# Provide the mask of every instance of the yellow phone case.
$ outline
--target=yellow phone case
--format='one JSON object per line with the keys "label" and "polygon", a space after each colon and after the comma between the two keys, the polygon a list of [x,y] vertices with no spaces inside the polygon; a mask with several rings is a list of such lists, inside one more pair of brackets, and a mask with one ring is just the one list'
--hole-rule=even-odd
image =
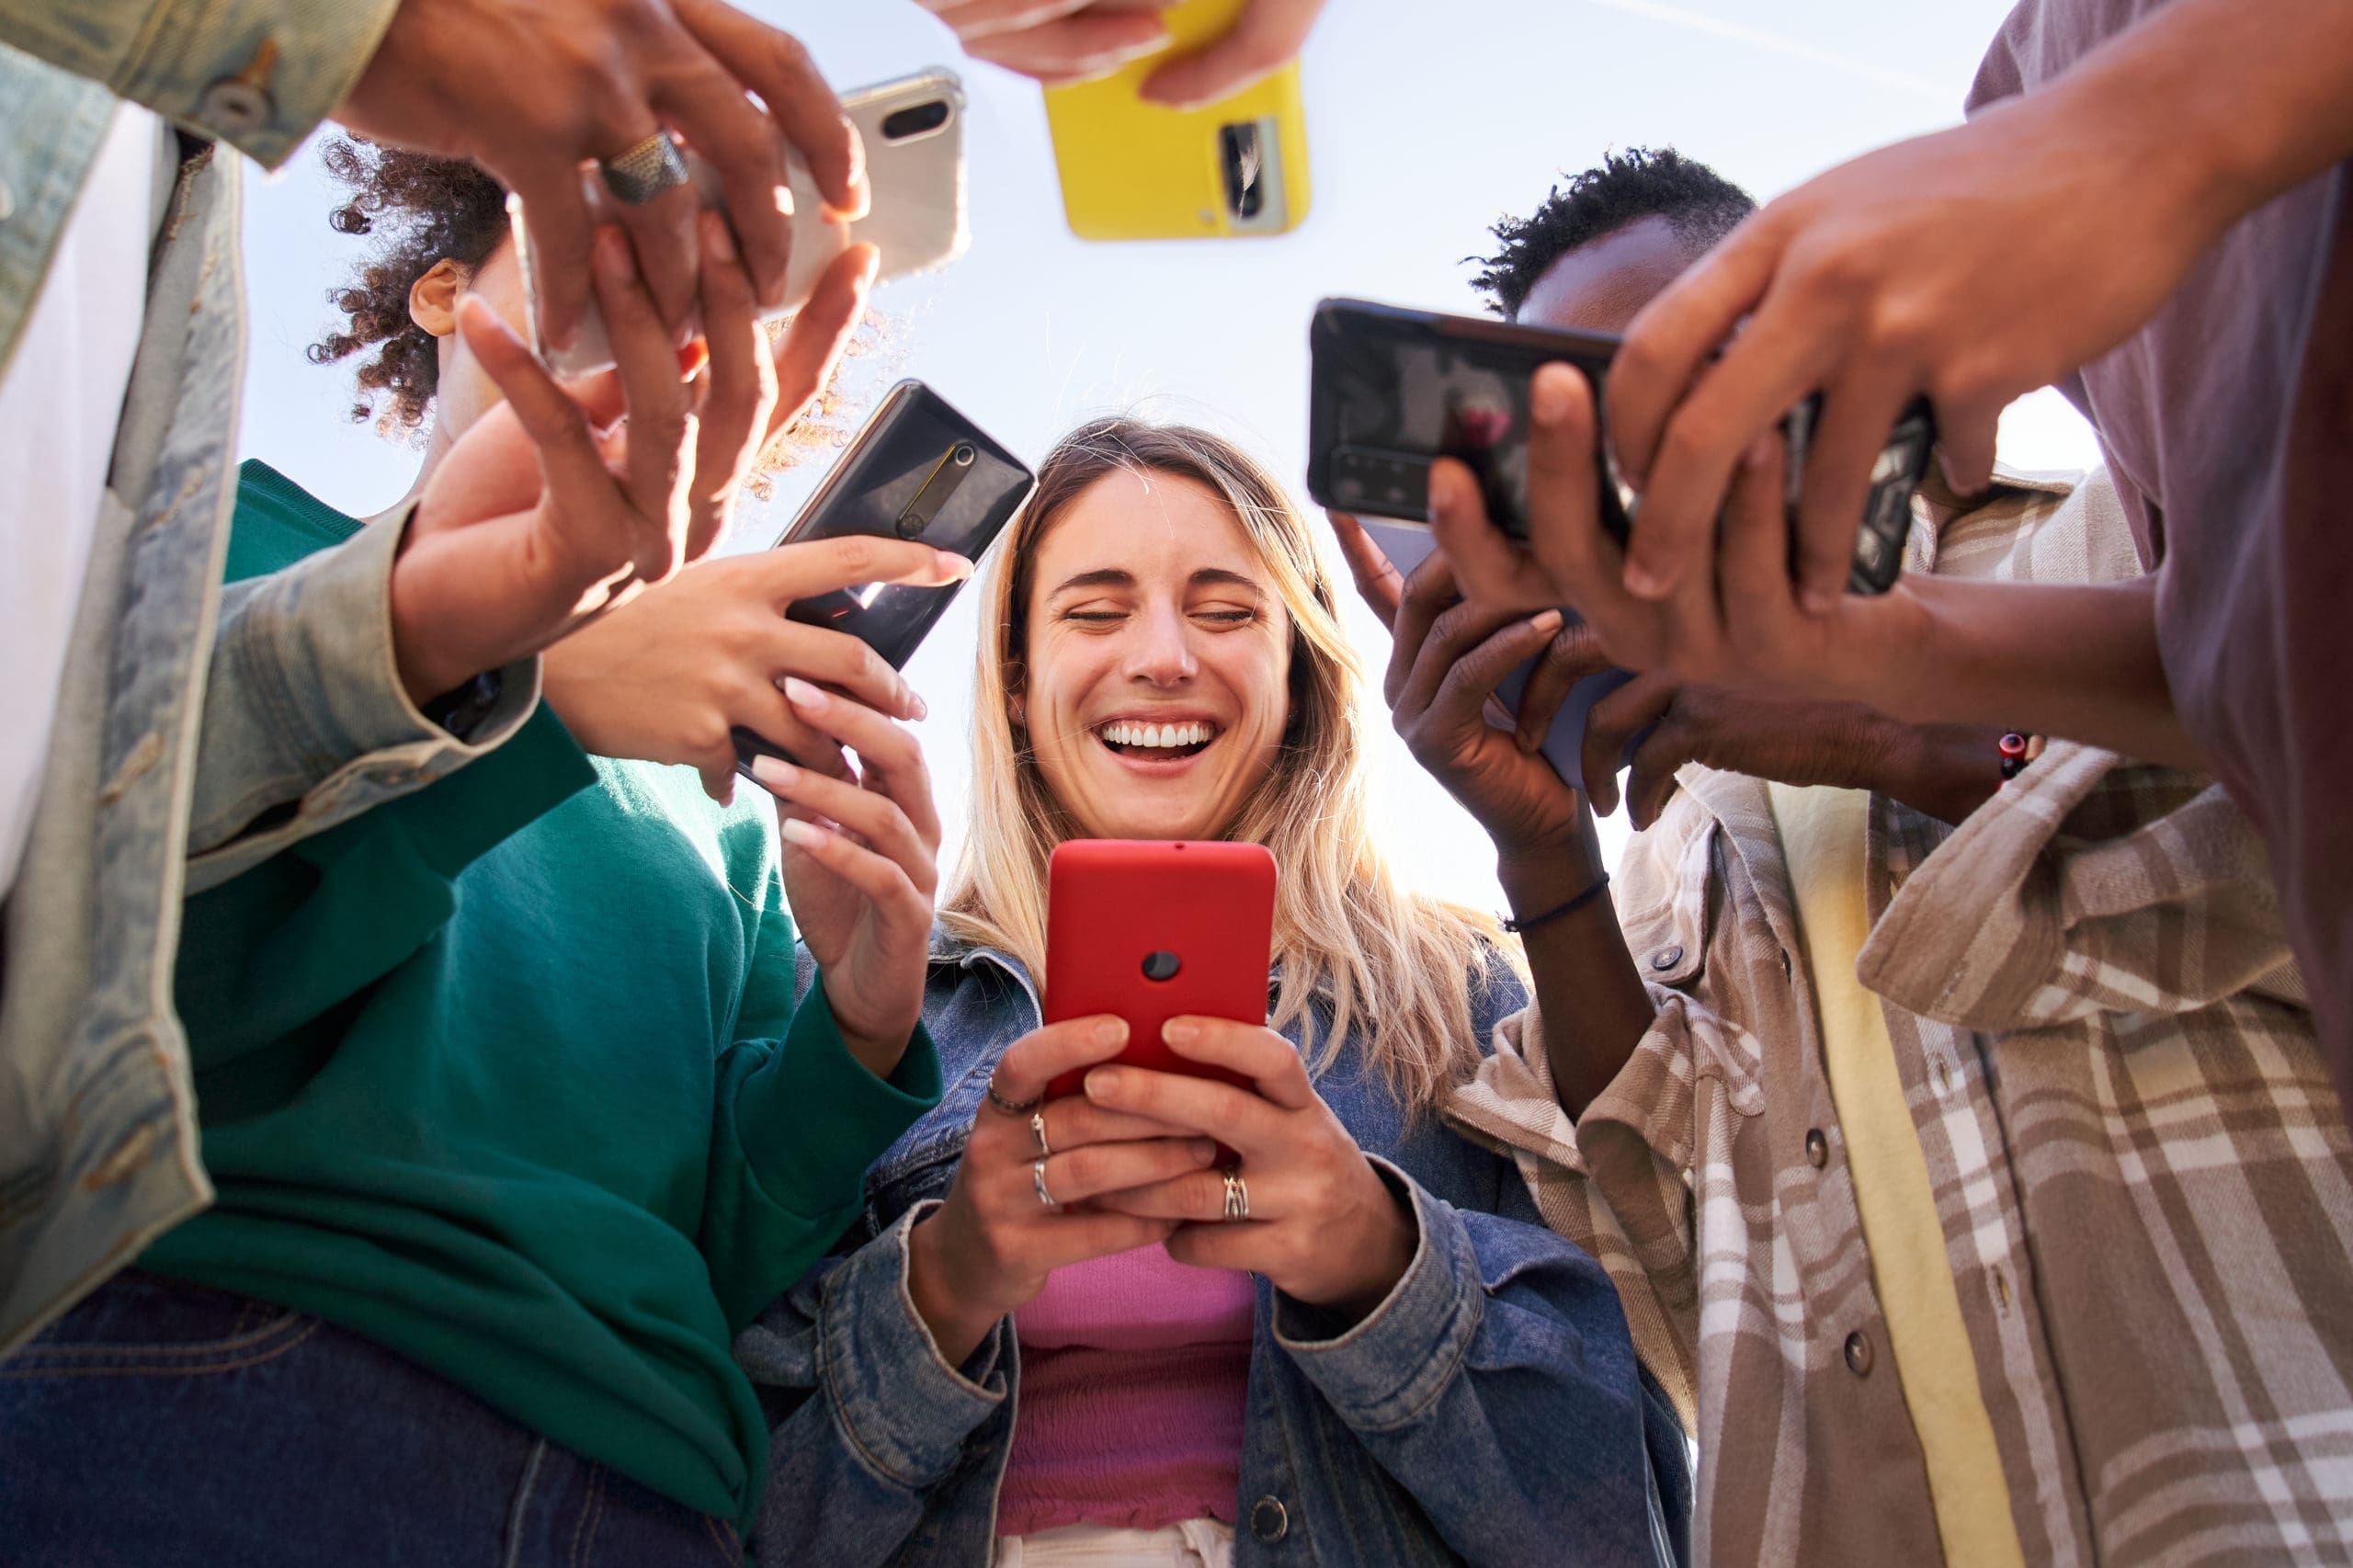
{"label": "yellow phone case", "polygon": [[1144,100],[1138,95],[1142,82],[1169,54],[1194,51],[1232,28],[1245,0],[1185,0],[1162,15],[1173,40],[1168,50],[1097,81],[1043,91],[1068,225],[1080,238],[1097,241],[1270,235],[1294,230],[1306,215],[1310,199],[1308,152],[1297,62],[1229,98],[1183,112]]}

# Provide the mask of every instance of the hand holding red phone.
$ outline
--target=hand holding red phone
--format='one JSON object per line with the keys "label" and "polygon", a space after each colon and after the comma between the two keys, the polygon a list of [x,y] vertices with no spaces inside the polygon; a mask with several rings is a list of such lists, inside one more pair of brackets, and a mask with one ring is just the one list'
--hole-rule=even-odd
{"label": "hand holding red phone", "polygon": [[1118,1064],[1097,1065],[1086,1074],[1086,1101],[1102,1112],[1215,1137],[1240,1155],[1232,1170],[1194,1170],[1098,1199],[1100,1207],[1142,1220],[1180,1222],[1166,1243],[1170,1257],[1191,1266],[1256,1272],[1293,1299],[1356,1319],[1376,1308],[1405,1272],[1419,1241],[1415,1220],[1313,1087],[1297,1048],[1272,1029],[1217,1018],[1186,1017],[1169,1020],[1163,1039],[1180,1059],[1245,1077],[1252,1088],[1197,1076]]}
{"label": "hand holding red phone", "polygon": [[1108,1061],[1128,1043],[1128,1027],[1117,1017],[1095,1016],[1046,1025],[1016,1041],[998,1062],[945,1203],[913,1227],[909,1238],[908,1292],[943,1356],[953,1365],[968,1358],[997,1321],[1036,1298],[1053,1269],[1160,1243],[1176,1227],[1170,1221],[1110,1211],[1102,1206],[1105,1196],[1205,1168],[1214,1157],[1214,1142],[1145,1117],[1119,1114],[1079,1097],[1046,1100],[1046,1085],[1053,1077]]}

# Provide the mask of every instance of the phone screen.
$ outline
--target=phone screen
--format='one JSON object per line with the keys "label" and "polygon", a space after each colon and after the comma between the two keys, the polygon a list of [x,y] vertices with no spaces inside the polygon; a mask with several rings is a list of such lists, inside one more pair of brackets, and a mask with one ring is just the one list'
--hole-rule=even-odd
{"label": "phone screen", "polygon": [[[1318,305],[1311,330],[1310,492],[1319,503],[1339,511],[1427,522],[1428,467],[1440,456],[1462,460],[1478,478],[1489,521],[1512,539],[1529,538],[1528,480],[1529,384],[1537,367],[1558,360],[1576,365],[1602,399],[1617,338],[1399,309],[1350,300],[1326,300]],[[1850,569],[1849,592],[1886,592],[1899,576],[1914,493],[1933,450],[1936,426],[1924,398],[1900,415],[1875,466]],[[1794,510],[1821,399],[1817,393],[1791,411],[1785,422],[1790,505]],[[1597,453],[1601,523],[1622,545],[1635,524],[1637,500]]]}
{"label": "phone screen", "polygon": [[[1477,476],[1489,520],[1512,538],[1527,538],[1529,386],[1538,365],[1564,358],[1577,364],[1599,386],[1615,343],[1477,323],[1478,335],[1449,331],[1451,319],[1329,300],[1318,309],[1312,335],[1313,396],[1311,415],[1311,490],[1322,504],[1345,511],[1422,521],[1427,517],[1428,465],[1438,456],[1458,459]],[[1625,517],[1620,499],[1604,484],[1604,522],[1623,537]]]}

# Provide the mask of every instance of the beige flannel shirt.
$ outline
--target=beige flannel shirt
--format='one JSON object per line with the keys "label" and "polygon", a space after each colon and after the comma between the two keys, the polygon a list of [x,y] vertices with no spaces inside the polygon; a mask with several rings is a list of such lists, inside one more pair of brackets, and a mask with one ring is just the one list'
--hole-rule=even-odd
{"label": "beige flannel shirt", "polygon": [[[1872,934],[1858,960],[1860,980],[1881,998],[1958,1284],[1967,1338],[2000,1450],[2018,1536],[2029,1563],[2344,1562],[2353,1555],[2353,1146],[2315,1040],[2255,832],[2217,786],[2060,742],[1957,829],[1875,795],[1867,831]],[[1550,1222],[1599,1257],[1619,1282],[1639,1349],[1695,1420],[1700,1463],[1694,1543],[1702,1562],[1906,1568],[1942,1558],[1922,1458],[1886,1344],[1765,784],[1694,767],[1662,821],[1632,842],[1614,884],[1621,923],[1660,1010],[1626,1066],[1574,1127],[1554,1103],[1535,1009],[1504,1025],[1496,1054],[1447,1111],[1464,1131],[1513,1150]],[[2083,580],[2129,573],[2130,542],[2102,475],[2063,500],[2059,485],[2009,490],[1969,514],[1939,506],[1915,533],[1915,567],[1961,575]]]}

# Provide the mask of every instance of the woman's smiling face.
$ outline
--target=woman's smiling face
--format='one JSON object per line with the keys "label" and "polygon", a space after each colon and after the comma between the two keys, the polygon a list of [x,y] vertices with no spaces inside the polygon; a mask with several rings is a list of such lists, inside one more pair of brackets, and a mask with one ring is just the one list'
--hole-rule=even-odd
{"label": "woman's smiling face", "polygon": [[1229,829],[1253,789],[1271,771],[1289,720],[1290,621],[1270,574],[1234,513],[1213,490],[1188,477],[1120,469],[1096,480],[1051,519],[1036,549],[1027,617],[1026,683],[1012,699],[1048,787],[1086,836],[1156,839],[1218,838]]}

